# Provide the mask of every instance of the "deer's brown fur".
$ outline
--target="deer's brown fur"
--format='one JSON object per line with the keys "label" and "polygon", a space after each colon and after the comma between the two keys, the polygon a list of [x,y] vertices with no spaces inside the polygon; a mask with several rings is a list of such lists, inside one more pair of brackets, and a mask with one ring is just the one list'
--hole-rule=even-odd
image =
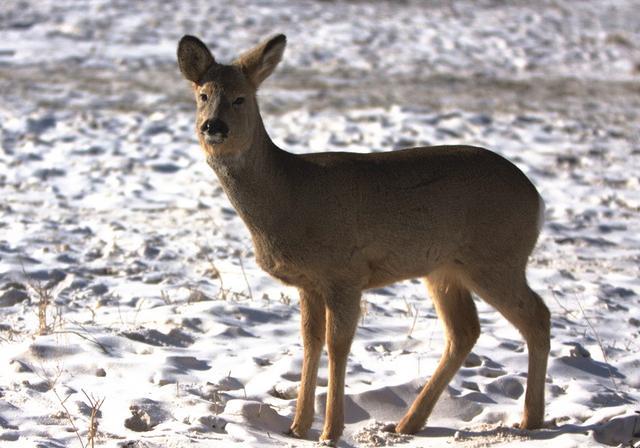
{"label": "deer's brown fur", "polygon": [[425,423],[437,399],[465,359],[481,332],[471,294],[472,290],[498,310],[522,333],[529,350],[529,371],[522,428],[540,428],[544,414],[544,386],[550,334],[549,311],[539,296],[528,287],[524,270],[538,236],[544,204],[534,186],[519,169],[501,156],[481,148],[466,146],[437,146],[367,154],[339,152],[295,155],[278,148],[268,136],[259,113],[255,91],[281,60],[287,39],[280,34],[261,43],[229,65],[218,64],[203,43],[188,35],[179,42],[178,61],[183,75],[192,83],[198,106],[196,126],[202,149],[226,193],[252,234],[258,264],[269,274],[299,289],[304,361],[296,412],[290,433],[303,438],[313,422],[315,386],[320,355],[326,340],[329,362],[328,398],[322,440],[336,442],[343,432],[343,407],[346,362],[358,321],[361,291],[414,277],[424,277],[445,331],[445,349],[437,369],[396,429],[400,433],[416,433]]}

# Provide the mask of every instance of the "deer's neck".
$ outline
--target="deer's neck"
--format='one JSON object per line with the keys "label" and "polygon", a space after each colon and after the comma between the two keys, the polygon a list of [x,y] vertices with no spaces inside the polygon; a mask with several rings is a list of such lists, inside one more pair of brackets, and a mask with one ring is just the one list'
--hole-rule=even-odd
{"label": "deer's neck", "polygon": [[239,155],[225,156],[208,155],[207,161],[216,173],[222,186],[230,201],[252,233],[260,233],[269,232],[279,227],[278,220],[289,215],[290,199],[291,190],[286,175],[286,165],[294,156],[282,150],[273,143],[267,133],[261,118],[259,117],[251,145]]}

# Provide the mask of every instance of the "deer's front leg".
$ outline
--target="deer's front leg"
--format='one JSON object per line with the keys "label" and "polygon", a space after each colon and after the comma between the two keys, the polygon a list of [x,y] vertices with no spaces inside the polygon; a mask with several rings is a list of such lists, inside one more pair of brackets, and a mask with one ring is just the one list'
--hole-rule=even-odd
{"label": "deer's front leg", "polygon": [[290,434],[297,437],[304,437],[312,425],[314,414],[315,391],[319,361],[325,338],[325,305],[324,298],[317,294],[309,291],[300,290],[301,328],[304,350],[304,354],[300,388],[298,394],[296,410],[294,421],[290,429]]}
{"label": "deer's front leg", "polygon": [[356,330],[360,309],[360,291],[356,292],[348,289],[338,289],[327,297],[326,330],[326,335],[329,361],[328,366],[329,373],[328,390],[324,428],[320,440],[325,441],[332,445],[336,444],[343,431],[344,423],[344,395],[346,364],[352,341]]}

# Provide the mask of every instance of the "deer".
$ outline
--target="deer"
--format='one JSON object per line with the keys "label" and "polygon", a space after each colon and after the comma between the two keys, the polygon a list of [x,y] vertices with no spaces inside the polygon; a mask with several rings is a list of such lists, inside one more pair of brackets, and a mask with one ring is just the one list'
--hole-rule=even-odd
{"label": "deer", "polygon": [[370,153],[330,152],[294,154],[277,147],[267,132],[258,107],[257,90],[282,59],[287,39],[282,33],[263,40],[228,64],[218,63],[206,45],[198,38],[187,34],[180,39],[176,53],[180,72],[191,84],[196,103],[196,133],[208,165],[213,169],[225,194],[250,232],[258,266],[276,279],[299,290],[303,362],[294,418],[287,434],[304,439],[313,424],[316,383],[321,355],[325,344],[328,357],[327,401],[321,443],[335,445],[343,433],[346,363],[359,320],[362,291],[413,278],[423,278],[444,331],[444,350],[436,369],[402,419],[390,430],[413,435],[424,426],[440,395],[466,359],[481,332],[472,292],[492,306],[520,331],[528,350],[528,371],[521,429],[537,429],[543,425],[546,369],[550,345],[550,313],[541,297],[528,286],[525,270],[544,222],[544,202],[534,185],[518,167],[499,154],[480,147],[457,145],[421,147]]}

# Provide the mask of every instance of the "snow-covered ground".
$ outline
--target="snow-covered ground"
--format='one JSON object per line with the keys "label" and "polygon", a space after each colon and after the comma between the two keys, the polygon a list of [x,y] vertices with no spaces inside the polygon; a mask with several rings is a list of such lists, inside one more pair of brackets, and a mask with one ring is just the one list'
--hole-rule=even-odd
{"label": "snow-covered ground", "polygon": [[[362,318],[348,363],[346,431],[340,446],[531,446],[578,447],[637,443],[640,438],[640,79],[640,10],[635,0],[475,1],[149,1],[7,0],[0,10],[0,447],[78,447],[87,440],[92,399],[105,399],[98,414],[97,445],[134,447],[231,446],[312,446],[321,429],[326,383],[326,360],[320,373],[316,421],[308,442],[283,435],[292,419],[302,359],[296,291],[279,284],[256,267],[248,233],[201,156],[193,130],[194,105],[174,59],[177,40],[185,33],[200,36],[223,62],[275,31],[289,36],[284,61],[260,92],[263,115],[274,141],[294,152],[334,150],[375,151],[427,144],[467,143],[489,147],[513,160],[536,183],[547,204],[547,220],[529,268],[531,283],[552,310],[552,339],[547,384],[547,429],[529,432],[511,428],[521,417],[526,377],[526,348],[516,331],[493,309],[477,301],[483,333],[476,347],[439,402],[426,428],[413,438],[380,432],[386,422],[397,421],[435,367],[443,345],[441,329],[423,285],[414,280],[365,293]],[[40,332],[39,303],[47,296],[46,327]]]}

